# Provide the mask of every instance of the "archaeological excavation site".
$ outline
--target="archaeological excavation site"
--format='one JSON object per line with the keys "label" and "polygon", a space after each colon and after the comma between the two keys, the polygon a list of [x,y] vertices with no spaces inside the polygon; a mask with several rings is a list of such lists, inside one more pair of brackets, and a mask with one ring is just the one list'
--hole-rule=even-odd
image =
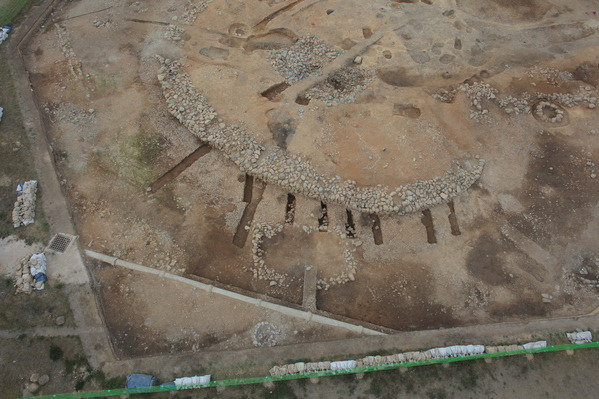
{"label": "archaeological excavation site", "polygon": [[598,19],[594,2],[585,0],[105,0],[59,1],[31,34],[21,54],[43,120],[61,188],[65,194],[114,354],[118,359],[332,342],[374,335],[588,315],[599,307],[599,134],[598,94],[599,74]]}

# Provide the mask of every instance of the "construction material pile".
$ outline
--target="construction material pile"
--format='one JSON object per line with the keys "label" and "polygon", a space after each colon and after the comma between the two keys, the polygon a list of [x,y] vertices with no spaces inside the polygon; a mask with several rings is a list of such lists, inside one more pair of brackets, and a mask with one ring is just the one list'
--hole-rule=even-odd
{"label": "construction material pile", "polygon": [[46,271],[47,263],[45,255],[43,253],[39,253],[21,259],[15,277],[15,282],[16,292],[19,293],[23,292],[28,294],[35,290],[43,290],[45,287],[45,283],[47,280]]}
{"label": "construction material pile", "polygon": [[577,332],[567,333],[567,336],[570,341],[575,344],[579,344],[588,343],[592,342],[592,333],[589,331],[575,331]]}
{"label": "construction material pile", "polygon": [[26,226],[34,222],[35,212],[35,206],[37,186],[37,181],[33,180],[18,184],[17,188],[17,200],[14,205],[12,216],[14,228],[21,226]]}
{"label": "construction material pile", "polygon": [[406,363],[436,359],[473,356],[485,353],[494,353],[529,349],[542,348],[547,346],[547,341],[537,341],[519,345],[495,346],[471,345],[456,345],[447,347],[435,348],[424,351],[416,351],[379,356],[369,356],[356,360],[350,360],[334,362],[327,361],[306,363],[302,362],[274,367],[270,369],[270,375],[274,376],[321,371],[347,370],[366,367]]}
{"label": "construction material pile", "polygon": [[5,40],[7,39],[9,33],[12,29],[12,28],[8,26],[3,26],[5,27],[0,28],[0,44]]}

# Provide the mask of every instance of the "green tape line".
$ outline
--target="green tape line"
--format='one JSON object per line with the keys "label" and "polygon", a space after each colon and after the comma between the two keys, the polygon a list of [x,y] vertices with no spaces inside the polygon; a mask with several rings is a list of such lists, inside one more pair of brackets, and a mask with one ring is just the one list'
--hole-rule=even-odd
{"label": "green tape line", "polygon": [[67,393],[42,396],[36,397],[45,399],[56,398],[90,398],[161,392],[180,390],[246,385],[251,384],[262,384],[266,382],[272,382],[311,378],[327,377],[331,376],[390,370],[436,364],[448,363],[528,354],[574,350],[589,348],[599,348],[599,342],[592,342],[583,344],[572,344],[549,346],[542,348],[520,349],[520,350],[478,354],[474,355],[443,358],[409,362],[360,367],[346,370],[332,370],[277,376],[270,376],[212,381],[208,383],[181,387],[165,387],[129,388],[82,392]]}

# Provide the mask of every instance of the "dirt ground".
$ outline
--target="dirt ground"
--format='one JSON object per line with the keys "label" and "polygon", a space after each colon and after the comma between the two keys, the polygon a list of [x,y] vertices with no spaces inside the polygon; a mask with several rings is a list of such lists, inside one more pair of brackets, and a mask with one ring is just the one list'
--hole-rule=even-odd
{"label": "dirt ground", "polygon": [[[597,238],[599,207],[597,112],[597,30],[599,26],[594,3],[586,1],[426,1],[301,1],[279,14],[271,14],[292,1],[229,1],[195,2],[110,0],[103,3],[83,0],[62,4],[33,37],[25,55],[32,84],[48,122],[53,150],[83,246],[140,264],[301,305],[305,267],[316,266],[319,279],[339,278],[348,269],[347,250],[356,266],[352,277],[316,291],[317,309],[394,330],[416,330],[588,313],[599,306]],[[305,156],[320,172],[355,180],[359,186],[396,186],[441,175],[456,161],[487,160],[481,179],[453,202],[460,235],[452,235],[447,204],[430,209],[436,243],[428,243],[422,214],[380,215],[383,244],[375,246],[370,215],[354,213],[355,239],[342,237],[348,222],[345,208],[327,203],[328,231],[318,231],[322,210],[320,202],[297,195],[293,225],[263,242],[265,266],[280,278],[276,281],[255,277],[251,231],[243,249],[232,242],[244,209],[244,174],[214,149],[153,195],[145,189],[199,146],[198,140],[168,113],[158,80],[156,55],[183,60],[185,70],[225,123],[245,126],[256,141],[279,145],[284,132],[287,151]],[[271,321],[286,333],[284,343],[340,338],[345,332],[308,325],[179,289],[173,284],[98,266],[92,272],[116,351],[123,356],[251,346],[247,331],[260,320]],[[373,32],[382,32],[382,39],[365,49],[360,67],[372,71],[372,81],[348,104],[314,100],[298,105],[293,84],[272,100],[260,94],[284,79],[268,61],[268,49],[291,47],[296,37],[317,36],[332,49],[347,51]],[[269,184],[254,214],[252,228],[258,223],[284,224],[288,192]],[[457,87],[464,83],[488,83],[502,103],[484,97],[475,101]],[[549,96],[565,118],[552,123],[535,113],[539,97]],[[534,114],[513,112],[517,102],[526,97]],[[556,104],[567,94],[580,98],[573,107]],[[160,315],[171,314],[177,301],[182,305],[167,322]],[[200,303],[212,318],[197,314]]]}

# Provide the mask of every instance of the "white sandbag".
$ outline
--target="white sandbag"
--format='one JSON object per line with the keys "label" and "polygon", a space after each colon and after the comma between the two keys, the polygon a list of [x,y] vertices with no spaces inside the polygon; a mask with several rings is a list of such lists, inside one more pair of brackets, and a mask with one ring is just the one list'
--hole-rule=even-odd
{"label": "white sandbag", "polygon": [[567,336],[570,341],[575,344],[580,344],[592,342],[592,333],[589,331],[579,331],[581,332],[577,332],[567,333]]}
{"label": "white sandbag", "polygon": [[185,388],[197,386],[205,384],[210,382],[211,375],[205,375],[203,376],[199,376],[187,377],[177,378],[174,382],[177,388],[181,388],[185,387]]}
{"label": "white sandbag", "polygon": [[29,262],[30,269],[30,273],[33,277],[39,273],[46,273],[47,265],[47,261],[44,253],[39,253],[31,256]]}
{"label": "white sandbag", "polygon": [[356,361],[354,360],[348,360],[344,361],[337,361],[331,362],[330,369],[333,370],[343,370],[352,369],[356,368]]}
{"label": "white sandbag", "polygon": [[545,341],[535,341],[537,342],[532,342],[523,344],[524,349],[529,349],[544,348],[547,346],[547,342]]}

